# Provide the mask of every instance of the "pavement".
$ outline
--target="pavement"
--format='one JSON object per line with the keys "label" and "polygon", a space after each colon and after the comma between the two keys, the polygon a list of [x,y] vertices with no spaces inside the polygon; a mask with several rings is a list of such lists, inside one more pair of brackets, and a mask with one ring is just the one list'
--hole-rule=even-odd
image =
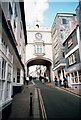
{"label": "pavement", "polygon": [[62,90],[69,92],[78,96],[81,97],[81,89],[77,89],[76,87],[75,89],[68,87],[70,88],[66,88],[63,86],[59,87],[61,86],[55,86],[54,83],[50,82],[52,83],[48,83],[48,85],[56,88]]}
{"label": "pavement", "polygon": [[[19,119],[25,120],[24,119],[28,120],[32,119],[32,120],[37,118],[40,119],[40,110],[39,106],[38,97],[37,89],[31,82],[28,86],[26,85],[25,84],[24,88],[22,92],[15,95],[12,102],[12,108],[11,113],[8,120],[16,119],[14,120]],[[32,102],[32,107],[31,109],[30,102],[31,100]],[[32,93],[31,98],[30,97],[30,93]]]}
{"label": "pavement", "polygon": [[[38,92],[37,88],[36,88],[34,83],[30,83],[27,87],[27,85],[25,85],[23,90],[22,92],[15,95],[12,102],[12,108],[11,113],[8,119],[9,120],[16,119],[14,120],[19,119],[25,120],[24,119],[28,120],[33,119],[31,120],[35,119],[39,119],[41,120],[42,117],[41,116],[40,108],[39,103]],[[76,95],[80,97],[81,97],[81,91],[77,89],[67,88],[62,87],[64,86],[60,87],[55,86],[52,82],[47,84],[48,85],[61,90],[64,90],[71,93]],[[30,93],[32,93],[31,98],[32,96],[32,112],[30,109]]]}

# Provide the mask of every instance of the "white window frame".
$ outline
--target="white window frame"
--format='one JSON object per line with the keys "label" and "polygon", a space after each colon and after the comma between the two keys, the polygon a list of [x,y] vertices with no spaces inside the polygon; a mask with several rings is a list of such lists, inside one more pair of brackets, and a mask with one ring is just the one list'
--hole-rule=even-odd
{"label": "white window frame", "polygon": [[[2,80],[5,80],[6,74],[6,61],[3,57],[2,60],[2,71],[1,69],[2,73]],[[5,62],[5,63],[4,64],[4,62]]]}
{"label": "white window frame", "polygon": [[1,82],[0,87],[0,101],[3,101],[3,97],[4,87],[4,83],[6,83],[2,80],[0,80],[0,84]]}
{"label": "white window frame", "polygon": [[[17,84],[18,83],[20,83],[20,68],[17,68]],[[18,78],[19,76],[19,79]],[[18,81],[19,80],[19,82]]]}
{"label": "white window frame", "polygon": [[44,45],[42,44],[38,44],[34,45],[34,53],[36,54],[40,54],[44,53]]}
{"label": "white window frame", "polygon": [[2,59],[0,57],[0,79],[1,81],[2,73]]}
{"label": "white window frame", "polygon": [[8,99],[10,94],[10,82],[7,81],[7,85],[6,92],[6,99]]}
{"label": "white window frame", "polygon": [[71,65],[75,63],[76,61],[75,54],[72,54],[72,55],[68,57],[69,63],[69,65]]}

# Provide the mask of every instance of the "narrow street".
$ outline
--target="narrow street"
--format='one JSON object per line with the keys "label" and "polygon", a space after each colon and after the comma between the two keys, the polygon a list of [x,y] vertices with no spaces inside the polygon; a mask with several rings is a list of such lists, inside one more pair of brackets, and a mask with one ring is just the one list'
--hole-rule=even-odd
{"label": "narrow street", "polygon": [[65,119],[69,119],[67,120],[72,119],[70,120],[74,119],[79,120],[81,117],[81,99],[80,97],[76,97],[76,96],[69,93],[65,91],[61,91],[60,89],[53,88],[50,86],[43,84],[39,81],[35,81],[36,84],[39,89],[40,89],[41,93],[44,103],[47,115],[47,119],[49,120],[50,118],[57,119],[55,118],[62,119],[60,118]]}

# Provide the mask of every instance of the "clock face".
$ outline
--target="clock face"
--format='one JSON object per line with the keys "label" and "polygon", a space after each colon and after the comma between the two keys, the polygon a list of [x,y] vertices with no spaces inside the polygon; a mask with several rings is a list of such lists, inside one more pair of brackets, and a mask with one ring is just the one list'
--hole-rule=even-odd
{"label": "clock face", "polygon": [[40,33],[36,33],[35,36],[37,39],[42,39],[42,34]]}

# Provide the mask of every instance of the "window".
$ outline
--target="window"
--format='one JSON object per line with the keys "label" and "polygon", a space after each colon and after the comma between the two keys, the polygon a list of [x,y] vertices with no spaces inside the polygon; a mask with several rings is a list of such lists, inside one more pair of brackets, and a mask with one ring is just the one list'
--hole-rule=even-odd
{"label": "window", "polygon": [[36,45],[35,44],[34,49],[35,54],[40,53],[44,53],[44,46],[42,45]]}
{"label": "window", "polygon": [[7,86],[6,93],[6,99],[9,98],[10,88],[10,84],[11,83],[7,82]]}
{"label": "window", "polygon": [[16,20],[14,20],[14,32],[16,28]]}
{"label": "window", "polygon": [[61,33],[61,39],[63,39],[63,33]]}
{"label": "window", "polygon": [[2,37],[2,49],[5,55],[6,53],[7,55],[7,45],[3,39]]}
{"label": "window", "polygon": [[2,100],[2,81],[0,79],[0,100]]}
{"label": "window", "polygon": [[5,80],[6,68],[6,63],[5,59],[2,58],[2,79]]}
{"label": "window", "polygon": [[20,25],[22,31],[22,22],[20,22]]}
{"label": "window", "polygon": [[68,39],[68,49],[73,43],[73,41],[71,37],[69,41]]}
{"label": "window", "polygon": [[10,83],[11,81],[11,67],[12,66],[8,65],[8,68],[7,79]]}
{"label": "window", "polygon": [[4,81],[0,80],[0,100],[4,99],[3,98],[3,94],[4,86]]}
{"label": "window", "polygon": [[61,24],[67,24],[67,20],[63,18],[61,20]]}
{"label": "window", "polygon": [[8,17],[11,21],[11,19],[13,13],[11,3],[9,1],[8,8],[9,12],[8,13]]}
{"label": "window", "polygon": [[2,62],[0,57],[0,80],[2,75],[1,69],[2,67]]}
{"label": "window", "polygon": [[71,54],[73,55],[69,56],[68,61],[69,59],[69,65],[71,65],[75,63],[76,61],[75,54]]}
{"label": "window", "polygon": [[20,70],[21,69],[17,68],[17,83],[20,83]]}
{"label": "window", "polygon": [[63,57],[65,57],[64,51],[63,53],[62,51]]}
{"label": "window", "polygon": [[19,16],[17,14],[16,3],[14,1],[14,9],[15,17]]}
{"label": "window", "polygon": [[55,59],[59,58],[58,57],[58,53],[55,54]]}

